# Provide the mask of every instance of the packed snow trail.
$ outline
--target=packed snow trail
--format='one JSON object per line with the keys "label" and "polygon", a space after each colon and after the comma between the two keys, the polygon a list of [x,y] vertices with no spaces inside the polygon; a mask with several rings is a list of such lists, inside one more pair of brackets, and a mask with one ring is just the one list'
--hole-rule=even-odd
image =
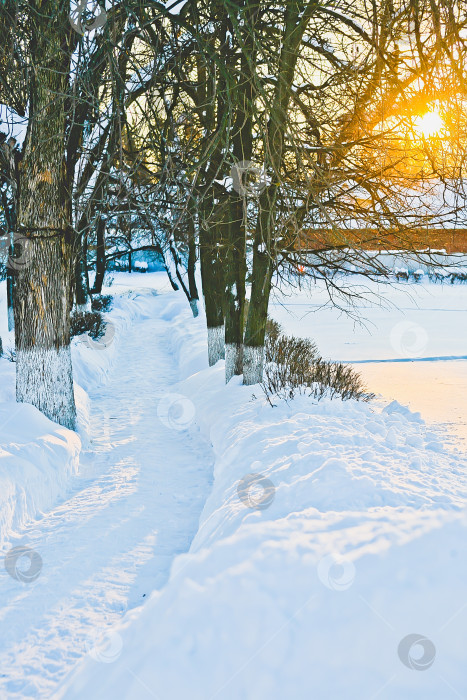
{"label": "packed snow trail", "polygon": [[91,394],[92,410],[92,450],[81,455],[79,477],[69,498],[28,528],[12,546],[26,544],[40,554],[43,564],[40,576],[33,583],[22,583],[9,576],[3,566],[0,576],[1,613],[0,666],[0,698],[47,698],[82,655],[92,651],[96,640],[129,609],[144,602],[144,597],[165,584],[174,555],[188,550],[211,482],[212,458],[210,447],[200,437],[192,436],[185,430],[168,428],[158,417],[159,402],[172,393],[171,385],[178,380],[176,363],[169,350],[170,322],[159,318],[166,302],[161,296],[149,302],[154,318],[137,319],[120,344],[109,381]]}

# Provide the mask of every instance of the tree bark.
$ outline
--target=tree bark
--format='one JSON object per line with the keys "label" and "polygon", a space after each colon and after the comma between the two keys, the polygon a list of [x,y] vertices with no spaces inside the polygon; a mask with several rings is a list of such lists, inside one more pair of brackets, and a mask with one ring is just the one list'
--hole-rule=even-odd
{"label": "tree bark", "polygon": [[285,133],[288,121],[288,114],[291,92],[299,51],[300,43],[315,5],[310,1],[303,12],[302,3],[292,0],[285,7],[283,42],[279,62],[275,93],[271,108],[267,134],[266,165],[274,183],[266,187],[259,200],[259,209],[253,248],[252,288],[244,342],[244,384],[249,385],[261,382],[263,376],[264,344],[267,315],[275,255],[275,224],[277,205],[278,185],[283,158]]}
{"label": "tree bark", "polygon": [[[7,310],[8,330],[10,331],[14,330],[14,308],[13,304],[15,289],[15,276],[13,271],[8,264],[6,274],[7,300]],[[9,240],[8,249],[8,255],[11,257],[14,253],[13,245],[14,241],[14,232],[16,228],[16,215],[14,206],[12,207],[13,211],[9,210],[8,205],[4,199],[2,202],[6,219],[8,224],[8,236]]]}
{"label": "tree bark", "polygon": [[246,241],[243,212],[243,200],[237,197],[231,197],[225,269],[225,354],[226,358],[225,371],[225,380],[227,384],[232,377],[243,373],[243,336],[244,324],[246,265]]}
{"label": "tree bark", "polygon": [[14,330],[14,295],[15,281],[13,273],[8,268],[7,273],[7,310],[8,330],[10,331]]}
{"label": "tree bark", "polygon": [[[208,357],[209,365],[213,366],[221,359],[225,359],[224,328],[224,277],[221,256],[222,223],[218,221],[214,222],[205,220],[201,222],[199,234],[200,246],[200,257],[203,294],[204,298],[208,337]],[[207,212],[207,216],[212,216],[212,212]]]}
{"label": "tree bark", "polygon": [[[101,294],[106,268],[105,234],[106,220],[104,217],[100,217],[97,226],[96,236],[97,240],[96,249],[96,274],[92,292],[94,294]],[[130,269],[131,267],[131,258],[129,255]]]}
{"label": "tree bark", "polygon": [[[227,384],[232,377],[243,373],[243,346],[246,276],[247,271],[246,252],[246,198],[234,191],[230,195],[229,225],[227,229],[227,238],[225,272],[226,287],[225,292],[225,343],[226,349],[225,380]],[[231,135],[233,146],[234,165],[251,160],[253,151],[252,124],[252,113],[254,100],[253,71],[255,64],[254,30],[256,5],[249,0],[236,0],[231,4],[236,16],[233,22],[236,26],[243,12],[245,20],[239,24],[244,28],[241,38],[241,52],[237,48],[232,57],[228,57],[229,75],[235,75],[235,82],[232,87],[231,92],[234,109],[234,117]]]}
{"label": "tree bark", "polygon": [[[223,143],[220,137],[201,178],[201,186],[197,193],[201,201],[199,212],[199,246],[202,289],[205,305],[208,340],[208,358],[210,367],[225,357],[225,341],[224,318],[225,287],[223,265],[223,261],[221,257],[224,220],[222,210],[223,202],[219,203],[219,199],[225,195],[224,188],[218,188],[215,182],[218,176],[223,159]],[[216,67],[212,73],[206,70],[207,66],[200,55],[197,64],[199,86],[197,90],[197,102],[202,118],[204,134],[220,133],[227,132],[229,120],[226,102],[226,75]],[[218,35],[210,37],[213,51],[217,51],[216,42],[221,42],[220,59],[225,66],[225,58],[229,50],[226,39],[229,26],[228,17],[223,17]]]}
{"label": "tree bark", "polygon": [[[17,152],[13,150],[16,142],[13,138],[13,143],[9,144],[3,144],[2,152],[0,152],[2,156],[3,181],[6,179],[9,183],[11,194],[10,200],[8,197],[6,191],[2,190],[1,195],[1,201],[4,214],[8,229],[7,231],[8,239],[8,255],[13,255],[14,234],[17,224],[17,201],[19,192],[18,181],[18,168],[19,156]],[[6,279],[7,295],[7,309],[8,331],[14,330],[14,315],[13,304],[15,281],[15,276],[13,270],[7,265],[7,275]]]}
{"label": "tree bark", "polygon": [[83,309],[88,307],[89,303],[89,283],[87,265],[87,247],[85,237],[82,232],[77,238],[76,245],[77,249],[75,261],[75,302],[76,306]]}
{"label": "tree bark", "polygon": [[75,429],[76,420],[70,347],[70,327],[72,264],[71,200],[65,169],[65,103],[69,74],[70,57],[67,44],[69,3],[56,0],[48,3],[47,8],[36,0],[31,54],[33,64],[30,87],[30,103],[29,120],[23,159],[20,170],[20,189],[18,221],[20,253],[15,263],[17,268],[14,308],[16,345],[16,393],[18,401],[31,403],[52,420],[70,429]]}
{"label": "tree bark", "polygon": [[[245,332],[243,366],[243,381],[245,385],[252,385],[261,382],[263,377],[264,351],[265,334],[273,268],[270,247],[270,240],[272,225],[268,220],[267,211],[260,211],[260,218],[264,223],[265,228],[260,224],[255,235],[253,250],[253,262],[251,295]],[[267,233],[268,245],[264,243],[263,232]],[[267,199],[262,206],[267,206]]]}
{"label": "tree bark", "polygon": [[189,291],[190,300],[189,301],[192,312],[195,319],[199,314],[198,306],[199,296],[195,277],[196,267],[196,261],[197,257],[196,252],[196,243],[194,211],[193,205],[190,209],[190,213],[188,225],[188,267],[187,271],[188,275]]}

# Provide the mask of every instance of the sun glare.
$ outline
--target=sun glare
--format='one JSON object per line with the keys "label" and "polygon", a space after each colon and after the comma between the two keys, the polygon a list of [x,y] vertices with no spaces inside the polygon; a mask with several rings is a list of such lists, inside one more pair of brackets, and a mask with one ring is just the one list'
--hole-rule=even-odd
{"label": "sun glare", "polygon": [[431,111],[414,119],[414,128],[418,135],[427,138],[435,136],[441,131],[444,126],[444,123],[438,111]]}

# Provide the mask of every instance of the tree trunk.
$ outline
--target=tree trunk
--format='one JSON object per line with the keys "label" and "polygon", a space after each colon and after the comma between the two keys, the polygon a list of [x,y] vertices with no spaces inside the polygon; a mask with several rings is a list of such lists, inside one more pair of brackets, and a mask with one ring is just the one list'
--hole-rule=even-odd
{"label": "tree trunk", "polygon": [[[226,281],[225,324],[225,335],[226,353],[225,376],[226,384],[235,375],[241,375],[243,371],[243,345],[246,275],[247,271],[246,252],[246,199],[238,192],[231,192],[230,199],[229,224],[227,228],[228,240],[226,251],[225,277]],[[240,25],[245,27],[241,51],[236,51],[228,60],[229,73],[235,75],[235,83],[232,87],[231,94],[234,103],[235,117],[231,133],[233,148],[234,166],[238,167],[241,162],[250,162],[253,151],[253,130],[252,113],[254,102],[253,73],[256,55],[253,38],[255,30],[255,17],[257,5],[249,0],[236,0],[232,5],[238,18],[245,17]]]}
{"label": "tree trunk", "polygon": [[[17,184],[18,171],[16,166],[14,156],[7,150],[8,156],[5,163],[10,166],[7,171],[13,192],[10,202],[5,191],[2,191],[1,196],[3,210],[8,229],[8,238],[7,255],[11,256],[14,252],[13,248],[14,240],[14,234],[17,224],[17,201],[18,189]],[[8,331],[14,330],[14,315],[13,304],[15,280],[15,276],[13,271],[10,266],[7,266],[6,278],[7,296],[7,309]]]}
{"label": "tree trunk", "polygon": [[198,316],[197,306],[196,309],[196,314],[192,304],[192,300],[190,292],[185,283],[179,267],[181,262],[180,257],[176,248],[174,239],[172,237],[169,241],[169,249],[174,263],[174,267],[176,276],[185,295],[189,303],[194,317]]}
{"label": "tree trunk", "polygon": [[174,291],[178,291],[179,289],[178,285],[176,283],[173,278],[170,270],[164,259],[164,268],[166,272],[170,282],[171,286]]}
{"label": "tree trunk", "polygon": [[263,377],[264,353],[264,344],[269,300],[273,267],[271,259],[267,251],[263,250],[262,238],[255,238],[253,260],[251,296],[245,333],[243,363],[243,383],[248,386],[261,382]]}
{"label": "tree trunk", "polygon": [[[200,180],[200,189],[197,193],[200,199],[199,218],[198,222],[200,266],[208,336],[208,358],[210,367],[225,357],[224,303],[225,287],[221,255],[223,218],[218,200],[220,195],[215,183],[223,160],[223,149],[226,144],[219,138],[217,145],[210,157],[204,173]],[[224,71],[214,71],[212,76],[208,75],[207,66],[200,54],[197,60],[197,66],[199,86],[197,90],[197,103],[203,116],[202,123],[206,135],[227,129],[229,122],[227,104],[226,76]],[[218,32],[210,37],[212,51],[218,51],[217,41],[220,45],[220,62],[225,66],[225,59],[230,50],[227,38],[230,24],[227,16],[223,16]]]}
{"label": "tree trunk", "polygon": [[66,178],[64,154],[65,134],[65,101],[70,60],[66,45],[69,6],[66,2],[49,2],[46,13],[38,1],[32,29],[33,42],[31,50],[34,69],[31,74],[29,123],[20,174],[20,191],[18,219],[20,253],[16,257],[17,272],[14,305],[16,340],[16,393],[18,401],[31,403],[52,420],[74,430],[76,421],[70,346],[70,309],[72,269],[71,198]]}
{"label": "tree trunk", "polygon": [[225,359],[224,328],[224,278],[220,253],[221,247],[221,231],[222,225],[218,222],[203,221],[200,227],[199,237],[200,241],[200,257],[203,293],[205,305],[208,339],[208,357],[209,365],[213,366],[221,359]]}
{"label": "tree trunk", "polygon": [[190,305],[194,317],[196,318],[199,314],[198,306],[199,296],[195,278],[196,266],[196,242],[195,231],[194,210],[192,207],[190,214],[188,225],[189,226],[188,235],[188,277],[190,300]]}
{"label": "tree trunk", "polygon": [[96,274],[92,292],[94,294],[101,294],[106,268],[105,234],[106,222],[106,218],[100,217],[98,222],[96,235],[97,239],[96,252]]}
{"label": "tree trunk", "polygon": [[230,209],[230,219],[228,229],[228,237],[225,268],[225,355],[226,359],[225,370],[225,378],[227,384],[232,377],[243,373],[243,339],[245,296],[246,260],[246,241],[243,217],[243,200],[237,197],[232,197]]}
{"label": "tree trunk", "polygon": [[9,268],[7,271],[7,304],[8,326],[8,330],[10,331],[14,330],[14,292],[15,282],[14,275]]}
{"label": "tree trunk", "polygon": [[309,3],[303,12],[302,4],[294,1],[285,4],[283,40],[281,50],[275,92],[271,107],[267,138],[267,145],[265,162],[274,184],[267,186],[259,199],[259,209],[253,249],[252,289],[244,342],[244,384],[251,385],[262,381],[263,373],[265,332],[274,261],[276,256],[275,239],[278,186],[284,154],[284,140],[288,119],[290,97],[301,40],[306,29],[308,20],[314,11],[314,3]]}
{"label": "tree trunk", "polygon": [[77,251],[75,261],[75,303],[78,308],[84,309],[89,306],[89,284],[87,266],[87,249],[85,236],[82,234],[77,237]]}

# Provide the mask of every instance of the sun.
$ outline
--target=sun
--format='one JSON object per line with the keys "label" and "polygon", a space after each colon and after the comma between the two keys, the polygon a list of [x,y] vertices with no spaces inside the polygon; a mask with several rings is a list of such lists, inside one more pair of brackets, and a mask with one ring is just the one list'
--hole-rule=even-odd
{"label": "sun", "polygon": [[414,122],[414,128],[418,135],[425,138],[431,138],[439,134],[439,132],[444,128],[444,123],[439,111],[435,110],[426,113],[422,116],[415,117]]}

